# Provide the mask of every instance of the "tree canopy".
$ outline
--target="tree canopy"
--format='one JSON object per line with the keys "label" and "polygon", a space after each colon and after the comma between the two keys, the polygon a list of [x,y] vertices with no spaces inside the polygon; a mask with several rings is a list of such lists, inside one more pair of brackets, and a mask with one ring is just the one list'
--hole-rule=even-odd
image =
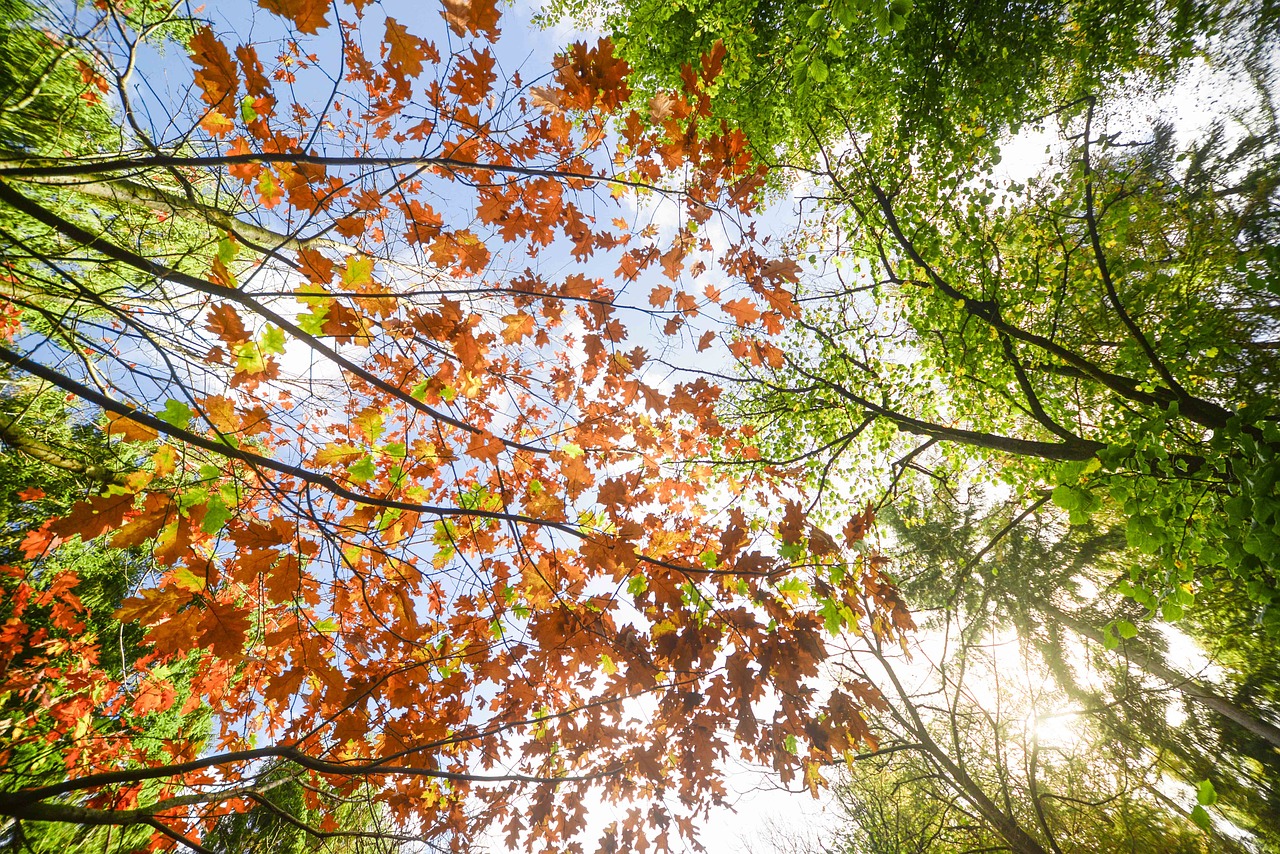
{"label": "tree canopy", "polygon": [[[492,0],[445,0],[426,9],[360,0],[266,0],[204,11],[158,0],[37,5],[0,2],[0,665],[0,840],[26,849],[185,850],[679,850],[697,843],[699,820],[729,801],[728,762],[760,764],[780,783],[820,795],[831,779],[853,823],[834,843],[851,851],[1064,850],[1274,848],[1279,518],[1280,418],[1275,384],[1277,145],[1269,4],[1055,2],[551,4],[544,16],[599,14],[611,33],[526,57],[513,16]],[[1238,104],[1201,132],[1124,120],[1126,105],[1174,86],[1207,62],[1237,75]],[[1031,128],[1057,131],[1058,143],[1037,176],[1005,181],[994,170],[1010,137]],[[1033,719],[1052,707],[1083,719],[1074,748],[1041,746]],[[1221,661],[1222,676],[1193,672],[1168,638],[1190,638]],[[1008,685],[1000,645],[1017,648],[1023,684]],[[918,686],[890,649],[931,663]],[[778,224],[784,195],[798,199],[798,219]]]}

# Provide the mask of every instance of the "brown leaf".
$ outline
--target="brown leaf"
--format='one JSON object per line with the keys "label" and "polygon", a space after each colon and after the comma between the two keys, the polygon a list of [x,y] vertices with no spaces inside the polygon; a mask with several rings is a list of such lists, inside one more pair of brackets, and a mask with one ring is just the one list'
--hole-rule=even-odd
{"label": "brown leaf", "polygon": [[801,505],[793,500],[787,502],[783,518],[778,527],[778,532],[785,544],[792,545],[800,542],[803,538],[804,534],[805,514]]}

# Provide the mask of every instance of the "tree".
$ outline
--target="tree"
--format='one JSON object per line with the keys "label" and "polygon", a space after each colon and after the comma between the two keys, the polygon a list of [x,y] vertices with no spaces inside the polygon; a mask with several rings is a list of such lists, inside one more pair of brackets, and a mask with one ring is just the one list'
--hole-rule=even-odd
{"label": "tree", "polygon": [[[1117,538],[1085,548],[1043,549],[1017,573],[978,572],[991,545],[963,550],[934,589],[903,585],[915,608],[971,606],[993,630],[1017,627],[1030,666],[1052,669],[1058,694],[1096,713],[1091,763],[1056,780],[1105,794],[1077,807],[1086,825],[1113,803],[1133,804],[1131,846],[1198,845],[1180,811],[1211,828],[1204,806],[1217,795],[1209,788],[1197,813],[1165,800],[1153,781],[1166,772],[1193,784],[1211,775],[1205,757],[1225,752],[1232,769],[1221,809],[1270,844],[1272,769],[1251,755],[1275,737],[1274,709],[1201,679],[1188,681],[1168,659],[1147,618],[1179,621],[1197,604],[1206,645],[1239,649],[1254,672],[1274,643],[1253,630],[1222,640],[1213,614],[1222,607],[1236,631],[1259,622],[1274,633],[1277,410],[1275,369],[1277,141],[1266,52],[1274,49],[1274,9],[1259,3],[1230,20],[1213,5],[1104,10],[1059,3],[1032,27],[1023,27],[1027,4],[1000,3],[970,27],[938,25],[974,4],[919,6],[900,23],[910,35],[872,34],[834,45],[850,57],[828,60],[827,22],[853,9],[714,4],[608,11],[622,51],[655,81],[680,74],[685,46],[722,40],[725,70],[713,109],[764,152],[791,159],[805,179],[797,195],[818,214],[791,240],[796,254],[810,256],[797,298],[806,308],[785,344],[744,348],[740,363],[747,389],[733,396],[728,417],[756,427],[765,459],[801,462],[824,495],[812,517],[831,518],[870,497],[879,507],[925,495],[960,496],[977,483],[1011,495],[1009,512],[984,530],[1006,546],[1050,502],[1085,532],[1093,521]],[[1026,762],[1006,764],[1000,753],[1030,756],[971,707],[912,718],[913,694],[905,689],[874,719],[912,746],[900,780],[860,774],[859,813],[892,836],[905,824],[916,841],[950,822],[920,805],[920,773],[940,782],[945,810],[959,801],[975,830],[960,845],[1050,850],[1064,833],[1041,809]],[[1235,68],[1236,110],[1192,140],[1157,122],[1140,131],[1115,119],[1146,92],[1176,79],[1193,53],[1203,50],[1213,63]],[[1059,129],[1058,153],[1041,174],[1027,182],[1000,181],[990,169],[1009,134],[1029,125]],[[1107,691],[1081,688],[1068,655],[1085,638],[1126,651],[1122,668],[1109,662]],[[1097,764],[1147,766],[1153,754],[1160,764],[1133,793],[1107,792]],[[1186,727],[1170,727],[1152,693],[1178,691],[1190,710]],[[1100,557],[1099,596],[1072,596],[1077,575]],[[932,566],[941,566],[955,528],[941,524]],[[884,810],[881,798],[904,791],[909,812]],[[960,740],[951,724],[960,713],[979,727]],[[754,97],[762,85],[787,92],[781,99]],[[1080,851],[1111,846],[1080,835]],[[1166,30],[1168,38],[1134,36],[1150,26]],[[871,72],[841,77],[835,62]],[[1129,596],[1136,608],[1111,601],[1112,589]],[[891,471],[887,483],[866,476],[867,470]],[[1036,48],[1014,50],[1024,30]],[[790,37],[796,53],[769,47]]]}
{"label": "tree", "polygon": [[[101,665],[101,643],[74,617],[78,579],[68,571],[43,580],[63,656],[44,658],[18,637],[4,689],[47,681],[59,698],[32,711],[61,779],[32,782],[30,763],[4,763],[0,813],[21,826],[146,828],[153,845],[208,850],[253,828],[292,826],[313,839],[359,840],[367,832],[461,850],[486,832],[548,848],[569,845],[585,824],[582,790],[630,809],[604,836],[603,849],[661,847],[693,834],[693,816],[722,797],[716,763],[734,748],[817,787],[820,763],[865,737],[857,699],[815,683],[831,621],[894,637],[911,622],[854,526],[843,545],[808,524],[785,479],[765,470],[713,478],[712,452],[752,454],[753,433],[716,420],[717,387],[701,378],[660,388],[625,323],[708,348],[748,323],[774,333],[794,314],[792,262],[772,257],[716,211],[747,212],[763,180],[740,133],[714,130],[705,96],[717,73],[712,59],[665,100],[689,131],[669,139],[627,110],[627,68],[607,42],[573,45],[533,86],[498,65],[499,10],[486,0],[444,3],[440,21],[402,23],[372,4],[261,0],[250,42],[160,5],[97,3],[71,21],[41,20],[79,65],[81,101],[112,97],[117,140],[93,134],[79,150],[58,150],[37,114],[0,162],[0,220],[9,318],[0,357],[15,375],[46,383],[99,415],[110,440],[148,443],[141,457],[121,453],[102,490],[25,535],[14,576],[30,587],[44,556],[73,538],[150,551],[157,564],[113,615],[124,626],[145,627],[150,689],[138,692]],[[155,751],[136,727],[104,736],[95,723],[169,711],[210,710],[213,734],[171,733]],[[696,294],[661,283],[634,297],[650,266],[672,279],[709,258],[711,227],[729,228],[731,248],[716,259],[734,284]],[[668,193],[683,209],[674,237],[617,218],[607,192]],[[170,57],[165,79],[191,81],[167,92],[144,83],[156,40],[174,37],[190,51],[189,66]],[[341,830],[323,805],[334,798],[370,801],[367,829]],[[197,661],[184,703],[171,668]],[[784,510],[752,520],[728,502]],[[625,129],[617,152],[604,128],[616,119]],[[797,757],[797,737],[825,746]],[[818,571],[798,548],[813,541]]]}
{"label": "tree", "polygon": [[[1238,10],[1214,2],[1158,2],[1129,6],[1060,0],[972,0],[953,2],[902,0],[771,3],[754,0],[617,3],[586,0],[548,2],[545,16],[603,20],[621,54],[634,67],[633,85],[646,104],[661,89],[676,85],[686,64],[696,68],[701,56],[721,50],[725,72],[711,89],[713,115],[744,131],[763,158],[809,167],[826,142],[856,133],[880,168],[913,160],[927,169],[969,171],[990,160],[1002,135],[1055,111],[1085,92],[1111,91],[1132,74],[1157,82],[1167,80],[1196,49],[1196,39],[1220,29]],[[1257,33],[1266,33],[1273,13],[1264,7],[1253,12]]]}
{"label": "tree", "polygon": [[[1264,612],[1274,596],[1276,407],[1273,334],[1276,311],[1276,133],[1265,54],[1274,41],[1273,10],[1262,4],[1230,19],[1214,5],[1036,6],[1003,3],[981,9],[963,3],[916,7],[902,22],[903,34],[861,32],[839,61],[858,71],[836,76],[809,46],[839,17],[871,25],[854,7],[670,6],[646,25],[645,15],[601,5],[649,80],[679,75],[687,46],[721,37],[724,68],[713,109],[765,151],[791,150],[814,183],[818,218],[794,239],[797,251],[828,263],[826,274],[806,277],[801,301],[809,308],[786,347],[742,362],[753,386],[736,415],[761,429],[767,458],[803,458],[817,480],[857,480],[867,464],[953,475],[979,464],[1035,502],[1041,487],[1056,488],[1054,500],[1081,520],[1107,500],[1125,508],[1132,545],[1144,554],[1131,581],[1141,603],[1176,620],[1190,601],[1183,584],[1233,583]],[[1204,34],[1202,52],[1256,87],[1255,110],[1246,106],[1182,150],[1169,127],[1155,125],[1146,132],[1107,130],[1107,108],[1127,103],[1121,82],[1127,74],[1156,89],[1185,69],[1196,33]],[[1008,133],[1049,121],[1063,136],[1056,165],[1025,184],[1000,182],[990,170]],[[753,98],[753,85],[788,86],[790,68],[806,80],[814,98]],[[801,57],[768,46],[774,37],[793,44]],[[1011,48],[1025,30],[1029,51]]]}
{"label": "tree", "polygon": [[[1188,668],[1187,652],[1176,650],[1153,625],[1141,621],[1141,609],[1118,594],[1116,581],[1126,578],[1128,557],[1123,527],[1067,526],[1061,512],[1051,508],[1015,516],[1009,507],[986,509],[981,495],[960,506],[940,495],[928,506],[906,504],[888,517],[899,546],[891,552],[903,592],[930,630],[972,646],[987,637],[1001,640],[1003,667],[1029,673],[1040,715],[1050,711],[1058,720],[1074,721],[1071,737],[1088,739],[1080,754],[1094,762],[1136,768],[1152,763],[1161,781],[1180,780],[1187,791],[1210,780],[1213,810],[1253,836],[1249,842],[1259,850],[1276,849],[1275,749],[1280,740],[1276,707],[1234,690],[1237,672],[1211,678]],[[1186,806],[1158,800],[1159,810],[1177,818],[1192,811]],[[981,705],[995,688],[978,677],[973,692]],[[1214,826],[1203,807],[1194,817],[1208,829]],[[1265,633],[1256,626],[1254,642],[1264,642]],[[1207,649],[1214,635],[1202,636]],[[1102,774],[1121,777],[1117,769]]]}

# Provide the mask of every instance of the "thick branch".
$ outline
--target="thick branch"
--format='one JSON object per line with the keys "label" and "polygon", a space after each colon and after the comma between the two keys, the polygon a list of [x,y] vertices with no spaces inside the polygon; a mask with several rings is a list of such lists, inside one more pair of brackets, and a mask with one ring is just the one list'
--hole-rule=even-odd
{"label": "thick branch", "polygon": [[66,455],[57,449],[32,437],[19,429],[16,418],[10,419],[0,416],[0,440],[24,454],[53,467],[78,474],[108,485],[125,486],[129,473],[114,471],[104,466],[86,462]]}

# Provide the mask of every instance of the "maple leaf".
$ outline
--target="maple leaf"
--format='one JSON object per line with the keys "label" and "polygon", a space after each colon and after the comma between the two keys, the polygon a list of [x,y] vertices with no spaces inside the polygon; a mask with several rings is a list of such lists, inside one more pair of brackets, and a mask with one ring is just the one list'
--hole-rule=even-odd
{"label": "maple leaf", "polygon": [[310,34],[317,34],[319,30],[330,25],[326,16],[331,4],[331,0],[258,0],[258,5],[262,8],[284,18],[290,19],[300,32]]}
{"label": "maple leaf", "polygon": [[485,35],[491,42],[495,41],[500,33],[497,24],[500,17],[500,12],[497,7],[497,0],[442,0],[444,8],[442,15],[452,31],[461,38],[470,33],[476,35]]}

